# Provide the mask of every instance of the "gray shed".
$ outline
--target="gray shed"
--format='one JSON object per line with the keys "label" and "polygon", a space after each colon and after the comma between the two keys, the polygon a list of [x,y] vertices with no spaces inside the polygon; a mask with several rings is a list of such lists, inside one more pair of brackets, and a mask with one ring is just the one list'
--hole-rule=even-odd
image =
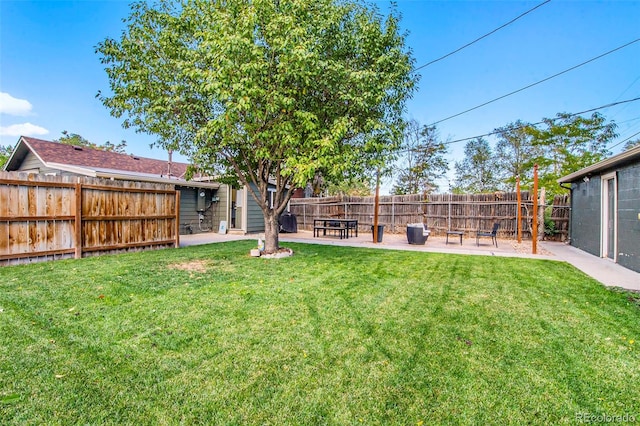
{"label": "gray shed", "polygon": [[570,184],[571,195],[570,238],[571,245],[596,256],[609,259],[629,269],[640,272],[640,145],[622,153],[566,176],[557,181],[562,185]]}

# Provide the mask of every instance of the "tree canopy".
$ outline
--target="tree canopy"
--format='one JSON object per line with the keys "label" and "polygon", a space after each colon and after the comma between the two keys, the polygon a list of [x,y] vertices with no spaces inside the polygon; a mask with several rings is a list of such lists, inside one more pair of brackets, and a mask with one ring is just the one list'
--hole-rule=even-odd
{"label": "tree canopy", "polygon": [[496,164],[493,151],[487,140],[483,138],[477,138],[470,141],[465,145],[464,152],[465,158],[461,161],[455,163],[455,183],[454,190],[457,192],[463,192],[478,193],[495,191],[498,187],[498,181],[496,177]]}
{"label": "tree canopy", "polygon": [[101,150],[111,152],[121,153],[125,153],[127,143],[123,140],[117,145],[107,141],[102,145],[91,142],[82,136],[78,134],[74,133],[69,133],[68,131],[64,130],[61,137],[54,141],[64,144],[89,148]]}
{"label": "tree canopy", "polygon": [[531,169],[535,163],[539,164],[540,176],[539,185],[546,188],[551,194],[563,191],[557,184],[558,179],[607,158],[610,154],[607,144],[616,137],[616,125],[613,121],[608,122],[602,114],[595,113],[588,117],[572,115],[567,113],[558,113],[555,118],[544,118],[541,128],[530,126],[525,128],[526,133],[532,137],[532,145],[538,148],[538,152],[528,161]]}
{"label": "tree canopy", "polygon": [[538,158],[542,153],[542,147],[534,145],[532,136],[528,130],[531,125],[518,120],[495,130],[497,132],[497,142],[495,148],[495,161],[496,173],[499,180],[499,189],[510,191],[514,191],[516,186],[516,178],[520,177],[521,181],[524,185],[533,181],[533,166],[532,159]]}
{"label": "tree canopy", "polygon": [[[263,211],[266,231],[266,251],[278,249],[277,222],[295,187],[303,186],[319,172],[329,182],[360,174],[368,167],[386,161],[386,156],[399,142],[402,117],[406,100],[412,95],[417,77],[411,73],[413,60],[399,27],[399,16],[393,11],[385,18],[373,7],[350,1],[265,0],[212,2],[201,0],[187,0],[179,5],[166,1],[154,6],[141,2],[133,4],[126,28],[119,40],[108,38],[96,47],[110,80],[110,93],[98,95],[111,114],[123,119],[123,125],[157,136],[159,144],[192,157],[198,166],[231,177],[246,186]],[[267,202],[269,183],[276,189],[273,205]]]}
{"label": "tree canopy", "polygon": [[13,150],[12,146],[7,145],[7,146],[0,145],[0,168],[1,170],[9,159]]}
{"label": "tree canopy", "polygon": [[635,140],[630,140],[627,142],[625,144],[623,149],[626,150],[628,150],[637,146],[640,146],[640,138],[639,138]]}
{"label": "tree canopy", "polygon": [[435,126],[420,125],[417,121],[411,120],[406,125],[397,168],[397,177],[391,192],[397,195],[436,192],[438,188],[436,180],[444,176],[449,168],[446,158],[447,149],[440,136]]}

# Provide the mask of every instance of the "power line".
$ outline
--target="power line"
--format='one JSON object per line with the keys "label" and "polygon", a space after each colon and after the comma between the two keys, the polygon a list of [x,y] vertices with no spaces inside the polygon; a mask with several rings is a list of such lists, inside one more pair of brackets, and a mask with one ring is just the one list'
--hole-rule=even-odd
{"label": "power line", "polygon": [[451,52],[414,69],[412,72],[414,72],[433,64],[442,60],[466,48],[487,37],[498,31],[503,28],[509,25],[540,7],[550,2],[552,0],[546,0],[533,8],[525,12],[508,22],[486,34],[474,40]]}
{"label": "power line", "polygon": [[622,49],[630,45],[640,41],[640,38],[639,38],[595,57],[565,70],[543,79],[519,89],[506,94],[461,112],[432,123],[428,126],[432,126],[467,113],[502,99],[530,88],[554,78],[564,74],[610,54]]}
{"label": "power line", "polygon": [[[548,119],[548,121],[555,121],[564,118],[568,118],[603,109],[622,104],[633,102],[640,100],[640,97],[630,99],[611,103],[594,108],[570,114],[565,116]],[[449,145],[470,140],[495,135],[505,132],[501,130],[495,130],[491,132],[479,135],[448,141],[441,143],[444,145]],[[522,125],[513,127],[511,130],[516,130],[531,126],[535,126],[546,123],[544,120],[533,123],[526,123]],[[409,149],[404,151],[416,151],[421,149],[417,148],[415,149]],[[636,136],[634,134],[630,137]],[[614,145],[612,148],[618,145]]]}
{"label": "power line", "polygon": [[640,135],[640,131],[636,133],[621,141],[610,147],[608,148],[611,149],[612,149],[629,140],[638,135]]}
{"label": "power line", "polygon": [[636,117],[622,121],[617,122],[617,124],[621,124],[640,119],[640,116],[638,116]]}
{"label": "power line", "polygon": [[[640,96],[635,98],[616,102],[608,104],[598,107],[567,115],[567,116],[548,119],[551,121],[555,121],[561,118],[569,118],[598,110],[607,108],[621,104],[632,102],[640,100]],[[497,131],[494,131],[486,134],[477,136],[460,139],[452,141],[448,141],[443,144],[451,144],[455,143],[492,135],[503,133],[503,131]],[[520,129],[529,126],[535,126],[546,123],[543,121],[539,121],[539,122],[528,124],[524,124],[520,126],[514,127],[513,130]]]}

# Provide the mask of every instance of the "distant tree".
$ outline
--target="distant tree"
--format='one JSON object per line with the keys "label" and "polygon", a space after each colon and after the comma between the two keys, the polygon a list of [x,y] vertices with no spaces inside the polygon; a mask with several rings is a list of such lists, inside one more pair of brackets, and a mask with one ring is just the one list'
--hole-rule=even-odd
{"label": "distant tree", "polygon": [[116,145],[108,141],[101,145],[93,143],[88,140],[80,135],[75,133],[69,133],[67,130],[62,131],[62,136],[55,141],[64,144],[78,146],[95,149],[111,152],[122,153],[126,153],[125,149],[127,144],[124,140]]}
{"label": "distant tree", "polygon": [[499,185],[496,175],[496,161],[490,145],[484,138],[477,138],[470,141],[465,145],[464,152],[465,156],[463,160],[455,163],[455,175],[454,192],[476,193],[491,192],[497,190]]}
{"label": "distant tree", "polygon": [[329,184],[327,190],[329,196],[341,195],[348,196],[371,196],[373,192],[372,188],[375,184],[367,177],[348,180],[342,182]]}
{"label": "distant tree", "polygon": [[589,117],[575,116],[565,113],[560,113],[553,119],[547,118],[543,119],[543,128],[527,127],[526,131],[532,136],[532,144],[540,149],[537,155],[533,156],[526,166],[532,168],[536,162],[539,166],[539,186],[546,188],[547,192],[553,194],[563,192],[556,181],[561,177],[593,164],[604,159],[611,154],[606,145],[617,136],[615,122],[608,122],[600,113],[595,113]]}
{"label": "distant tree", "polygon": [[0,169],[2,169],[10,157],[13,150],[13,147],[9,146],[10,145],[4,146],[0,145]]}
{"label": "distant tree", "polygon": [[396,195],[437,192],[438,187],[436,180],[442,177],[447,173],[449,166],[445,156],[447,152],[446,145],[441,141],[440,136],[435,126],[421,126],[416,120],[411,120],[406,125],[400,150],[395,183],[392,188],[391,192]]}
{"label": "distant tree", "polygon": [[631,140],[625,143],[624,148],[623,148],[625,151],[640,145],[640,138],[639,138],[635,140]]}
{"label": "distant tree", "polygon": [[498,139],[495,149],[496,176],[500,181],[499,185],[500,189],[507,191],[514,191],[516,186],[516,179],[519,175],[522,184],[532,181],[533,169],[531,165],[531,159],[540,155],[542,148],[533,144],[533,138],[531,134],[528,130],[529,124],[519,120],[495,130]]}

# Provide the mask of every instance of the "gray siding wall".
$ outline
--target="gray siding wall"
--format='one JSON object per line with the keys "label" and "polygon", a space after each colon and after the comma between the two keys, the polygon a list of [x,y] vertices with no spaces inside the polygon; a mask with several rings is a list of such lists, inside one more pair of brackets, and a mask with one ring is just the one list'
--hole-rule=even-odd
{"label": "gray siding wall", "polygon": [[201,227],[199,223],[199,213],[197,210],[197,201],[198,193],[201,189],[197,188],[179,187],[180,193],[180,235],[189,234],[188,227],[190,226],[193,234],[205,232],[217,231],[217,223],[214,221],[217,210],[216,206],[220,203],[211,203],[211,199],[215,195],[217,191],[208,189],[203,189],[206,193],[205,199],[207,208],[204,213],[205,217]]}
{"label": "gray siding wall", "polygon": [[61,171],[57,169],[53,169],[45,167],[43,163],[31,152],[28,152],[20,166],[17,171],[22,171],[38,169],[40,174],[52,173],[56,173],[56,175],[73,175],[67,172],[61,173]]}
{"label": "gray siding wall", "polygon": [[227,207],[228,200],[229,190],[227,185],[221,184],[215,195],[219,197],[219,202],[212,206],[213,214],[213,228],[216,233],[219,229],[220,221],[227,221],[227,230],[229,227],[229,214],[227,211]]}
{"label": "gray siding wall", "polygon": [[572,210],[571,219],[571,245],[594,255],[600,256],[600,244],[601,230],[600,226],[601,218],[601,182],[600,177],[596,176],[591,178],[588,182],[580,181],[572,183],[571,200],[571,206]]}
{"label": "gray siding wall", "polygon": [[620,168],[617,175],[618,191],[618,255],[617,260],[619,264],[635,271],[640,272],[640,219],[638,216],[640,213],[640,164],[635,164]]}
{"label": "gray siding wall", "polygon": [[[257,233],[265,231],[264,221],[264,217],[262,211],[250,193],[247,192],[247,216],[246,233]],[[253,188],[257,191],[256,187],[252,185]]]}

